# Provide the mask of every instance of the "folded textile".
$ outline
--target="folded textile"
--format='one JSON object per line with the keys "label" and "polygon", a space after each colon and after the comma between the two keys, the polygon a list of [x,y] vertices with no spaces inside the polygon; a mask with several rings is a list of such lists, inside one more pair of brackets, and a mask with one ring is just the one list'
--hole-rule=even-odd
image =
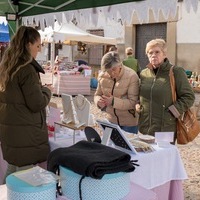
{"label": "folded textile", "polygon": [[106,174],[121,172],[131,172],[135,170],[135,166],[138,165],[134,163],[135,161],[131,161],[131,156],[126,153],[108,146],[103,145],[99,143],[86,141],[81,141],[69,147],[59,148],[51,152],[48,158],[47,165],[47,169],[52,172],[56,174],[59,169],[59,165],[67,168],[81,175],[91,177],[96,179],[100,179]]}

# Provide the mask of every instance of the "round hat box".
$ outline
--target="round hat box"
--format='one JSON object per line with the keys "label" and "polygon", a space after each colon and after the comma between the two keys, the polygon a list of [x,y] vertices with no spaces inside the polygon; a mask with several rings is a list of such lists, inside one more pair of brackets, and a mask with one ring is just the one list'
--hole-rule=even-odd
{"label": "round hat box", "polygon": [[[83,178],[80,184],[81,193],[82,195],[82,199],[91,200],[114,200],[121,199],[127,195],[129,193],[130,189],[130,173],[120,172],[118,173],[108,174],[104,175],[102,179],[96,179],[89,177],[87,177]],[[70,199],[71,200],[75,200],[80,199],[79,188],[79,183],[82,176],[68,169],[61,166],[60,165],[60,170],[61,186],[63,195]]]}
{"label": "round hat box", "polygon": [[7,194],[7,200],[35,200],[39,199],[46,200],[56,200],[56,181],[55,183],[51,183],[39,186],[33,186],[27,183],[22,180],[11,174],[6,178]]}

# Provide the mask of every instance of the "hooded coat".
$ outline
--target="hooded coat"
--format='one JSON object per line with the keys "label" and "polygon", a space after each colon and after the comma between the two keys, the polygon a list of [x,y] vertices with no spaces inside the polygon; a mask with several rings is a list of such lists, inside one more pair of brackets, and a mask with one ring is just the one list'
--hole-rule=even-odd
{"label": "hooded coat", "polygon": [[40,80],[39,73],[40,72],[44,73],[44,71],[40,65],[34,60],[26,66],[19,69],[17,73],[14,75],[13,79],[8,82],[5,92],[0,92],[0,140],[4,159],[10,164],[21,167],[22,166],[39,163],[47,160],[48,155],[50,151],[48,140],[48,132],[46,122],[46,115],[45,108],[48,104],[51,98],[51,91],[47,87],[43,87]]}
{"label": "hooded coat", "polygon": [[103,71],[100,75],[99,73],[98,82],[98,86],[96,91],[94,95],[94,101],[96,105],[102,95],[106,95],[111,94],[114,98],[113,105],[108,106],[104,109],[108,115],[108,120],[112,123],[117,124],[120,126],[137,126],[138,121],[138,117],[136,112],[135,111],[135,106],[138,100],[139,90],[139,78],[135,71],[123,65],[122,66],[119,76],[115,79],[112,79],[108,73]]}
{"label": "hooded coat", "polygon": [[170,64],[168,59],[166,58],[159,68],[156,74],[154,73],[153,69],[149,66],[145,69],[141,71],[140,76],[141,81],[140,90],[140,100],[141,110],[139,118],[139,131],[143,134],[148,134],[154,136],[155,132],[174,132],[176,135],[176,116],[170,111],[171,109],[176,111],[175,113],[181,114],[192,106],[195,98],[194,93],[187,79],[186,73],[183,68],[175,66],[173,69],[176,85],[177,101],[173,104],[172,98],[172,94],[170,84],[169,71],[172,65]]}

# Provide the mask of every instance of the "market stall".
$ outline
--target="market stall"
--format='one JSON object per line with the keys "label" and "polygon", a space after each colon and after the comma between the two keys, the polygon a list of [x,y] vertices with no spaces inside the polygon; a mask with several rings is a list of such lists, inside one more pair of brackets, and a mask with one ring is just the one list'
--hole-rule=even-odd
{"label": "market stall", "polygon": [[[85,95],[89,95],[90,93],[91,70],[89,66],[84,64],[80,65],[74,62],[69,62],[67,58],[63,58],[58,60],[58,58],[54,58],[55,53],[54,44],[58,43],[70,45],[85,44],[109,44],[114,45],[118,42],[115,38],[111,38],[98,36],[91,34],[80,29],[71,23],[64,23],[60,25],[56,22],[53,30],[51,27],[45,29],[45,31],[39,31],[41,35],[42,42],[48,42],[52,44],[51,61],[53,64],[51,73],[48,69],[45,75],[41,75],[42,83],[44,84],[48,84],[52,83],[54,88],[53,93],[57,95],[61,95],[63,93],[74,95],[80,94]],[[83,72],[80,72],[79,68],[83,68]]]}
{"label": "market stall", "polygon": [[63,61],[56,64],[53,70],[45,70],[45,74],[40,74],[42,85],[48,84],[52,84],[53,86],[53,94],[57,95],[61,95],[63,93],[74,95],[82,94],[83,95],[90,95],[90,85],[91,73],[91,69],[89,66],[83,65],[78,66],[75,62],[68,62],[63,59]]}
{"label": "market stall", "polygon": [[54,25],[54,29],[51,27],[45,28],[44,32],[40,30],[41,38],[43,42],[48,42],[53,43],[51,42],[57,43],[59,42],[70,45],[74,45],[78,43],[79,41],[83,42],[87,44],[89,43],[96,44],[105,44],[116,45],[117,41],[116,38],[104,37],[91,34],[79,28],[72,23],[68,23],[66,22],[61,24],[61,25],[56,21]]}

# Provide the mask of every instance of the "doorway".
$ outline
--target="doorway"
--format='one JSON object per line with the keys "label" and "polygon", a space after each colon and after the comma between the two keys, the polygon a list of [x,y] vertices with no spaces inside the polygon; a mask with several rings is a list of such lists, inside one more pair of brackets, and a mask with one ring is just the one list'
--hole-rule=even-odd
{"label": "doorway", "polygon": [[167,28],[167,23],[155,23],[153,24],[148,24],[136,25],[136,45],[135,56],[138,60],[141,70],[145,68],[148,63],[148,59],[145,53],[146,44],[151,40],[157,38],[161,38],[165,40],[166,42]]}

